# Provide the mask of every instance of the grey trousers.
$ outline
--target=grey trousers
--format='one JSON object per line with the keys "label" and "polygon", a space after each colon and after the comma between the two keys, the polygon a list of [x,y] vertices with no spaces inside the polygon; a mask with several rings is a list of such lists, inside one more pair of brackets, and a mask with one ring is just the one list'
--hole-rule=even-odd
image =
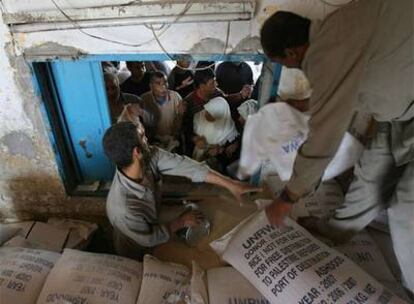
{"label": "grey trousers", "polygon": [[407,145],[405,139],[397,138],[406,124],[408,129],[413,127],[413,123],[398,125],[395,129],[391,123],[379,123],[378,132],[370,145],[363,153],[359,161],[354,168],[354,179],[346,195],[344,204],[335,211],[334,215],[319,222],[319,229],[322,234],[337,241],[345,241],[368,225],[384,207],[388,209],[389,224],[393,245],[403,276],[405,286],[414,293],[414,162],[412,155],[414,148],[412,141]]}

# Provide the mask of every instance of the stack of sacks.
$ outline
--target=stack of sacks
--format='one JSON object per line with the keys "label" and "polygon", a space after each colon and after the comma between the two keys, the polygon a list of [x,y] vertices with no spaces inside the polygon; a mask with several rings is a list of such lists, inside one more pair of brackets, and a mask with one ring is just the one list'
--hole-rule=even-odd
{"label": "stack of sacks", "polygon": [[150,255],[144,256],[143,277],[141,288],[137,304],[172,304],[176,303],[185,304],[207,304],[207,293],[204,281],[204,273],[198,265],[193,262],[193,275],[186,266],[168,262],[163,262]]}
{"label": "stack of sacks", "polygon": [[59,258],[61,254],[41,250],[13,247],[2,247],[0,250],[0,303],[21,304],[35,304],[47,277],[49,273]]}
{"label": "stack of sacks", "polygon": [[89,253],[69,249],[65,249],[60,259],[50,273],[36,304],[86,303],[91,304],[136,304],[136,300],[140,289],[142,277],[142,264],[130,259],[112,255]]}
{"label": "stack of sacks", "polygon": [[231,267],[223,267],[208,270],[207,273],[209,300],[210,304],[232,304],[245,303],[270,304],[258,290],[244,278],[241,274]]}
{"label": "stack of sacks", "polygon": [[286,219],[286,226],[281,229],[273,227],[269,224],[265,212],[261,211],[247,219],[242,225],[232,230],[229,234],[218,240],[214,241],[211,245],[223,259],[229,263],[237,270],[272,303],[395,303],[406,303],[385,288],[375,279],[360,268],[347,257],[317,240],[304,229],[290,219]]}

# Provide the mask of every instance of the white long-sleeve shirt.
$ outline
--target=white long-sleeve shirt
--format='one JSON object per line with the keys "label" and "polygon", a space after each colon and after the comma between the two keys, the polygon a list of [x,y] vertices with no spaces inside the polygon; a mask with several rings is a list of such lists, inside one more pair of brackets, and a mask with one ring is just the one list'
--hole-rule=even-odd
{"label": "white long-sleeve shirt", "polygon": [[310,193],[318,183],[326,167],[332,159],[351,120],[352,116],[356,110],[371,113],[377,121],[411,120],[414,116],[414,77],[413,0],[359,0],[336,11],[322,21],[312,21],[310,29],[309,46],[302,64],[302,68],[309,80],[313,91],[310,101],[311,117],[309,123],[310,132],[307,139],[300,149],[296,158],[292,176],[287,186],[289,190],[300,196]]}

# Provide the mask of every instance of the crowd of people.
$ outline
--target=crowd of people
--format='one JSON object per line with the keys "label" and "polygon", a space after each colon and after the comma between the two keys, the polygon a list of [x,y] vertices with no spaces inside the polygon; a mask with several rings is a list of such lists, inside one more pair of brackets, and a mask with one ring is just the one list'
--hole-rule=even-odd
{"label": "crowd of people", "polygon": [[215,67],[215,63],[205,62],[195,63],[188,54],[176,58],[176,66],[171,70],[164,62],[148,62],[130,61],[126,62],[126,69],[120,69],[119,63],[109,62],[103,63],[104,76],[111,118],[112,122],[129,121],[136,123],[138,119],[142,120],[149,143],[171,152],[182,154],[201,162],[205,162],[212,168],[227,175],[227,167],[239,159],[243,123],[248,114],[254,113],[258,108],[258,102],[251,99],[254,84],[252,68],[245,62],[222,62]]}

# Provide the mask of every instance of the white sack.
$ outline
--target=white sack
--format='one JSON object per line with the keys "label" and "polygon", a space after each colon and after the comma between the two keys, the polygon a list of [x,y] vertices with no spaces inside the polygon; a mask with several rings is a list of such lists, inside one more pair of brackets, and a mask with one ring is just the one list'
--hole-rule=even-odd
{"label": "white sack", "polygon": [[[297,152],[301,145],[306,139],[308,132],[308,125],[309,116],[282,102],[268,104],[261,108],[258,113],[252,115],[247,119],[243,135],[239,172],[240,176],[252,175],[260,166],[265,160],[270,160],[282,180],[289,180],[292,173],[293,165]],[[335,156],[326,169],[322,180],[328,180],[335,177],[354,165],[361,155],[363,148],[362,144],[351,135],[346,132]]]}
{"label": "white sack", "polygon": [[145,255],[143,263],[143,278],[140,293],[138,299],[137,304],[173,304],[177,303],[184,304],[190,304],[191,298],[190,282],[191,276],[189,269],[183,265],[167,262],[163,262],[150,255]]}
{"label": "white sack", "polygon": [[241,303],[264,304],[270,304],[260,292],[236,270],[231,267],[223,267],[219,268],[211,269],[207,271],[208,287],[209,299],[211,304],[237,304]]}
{"label": "white sack", "polygon": [[75,303],[102,304],[135,304],[139,291],[142,278],[142,264],[133,260],[113,255],[91,253],[68,249],[65,249],[61,258],[51,272],[38,299],[37,304],[52,304]]}
{"label": "white sack", "polygon": [[4,247],[0,249],[0,304],[35,304],[46,278],[60,256],[60,254],[47,251],[13,247]]}
{"label": "white sack", "polygon": [[290,219],[286,219],[286,227],[282,229],[272,227],[268,222],[265,212],[261,211],[252,218],[234,235],[224,252],[223,259],[229,263],[235,268],[272,303],[362,303],[405,303],[394,295],[350,260],[340,253],[317,240],[304,229]]}
{"label": "white sack", "polygon": [[192,274],[190,283],[191,293],[191,304],[207,304],[209,303],[208,298],[208,296],[206,284],[206,274],[204,270],[194,261],[192,261]]}

